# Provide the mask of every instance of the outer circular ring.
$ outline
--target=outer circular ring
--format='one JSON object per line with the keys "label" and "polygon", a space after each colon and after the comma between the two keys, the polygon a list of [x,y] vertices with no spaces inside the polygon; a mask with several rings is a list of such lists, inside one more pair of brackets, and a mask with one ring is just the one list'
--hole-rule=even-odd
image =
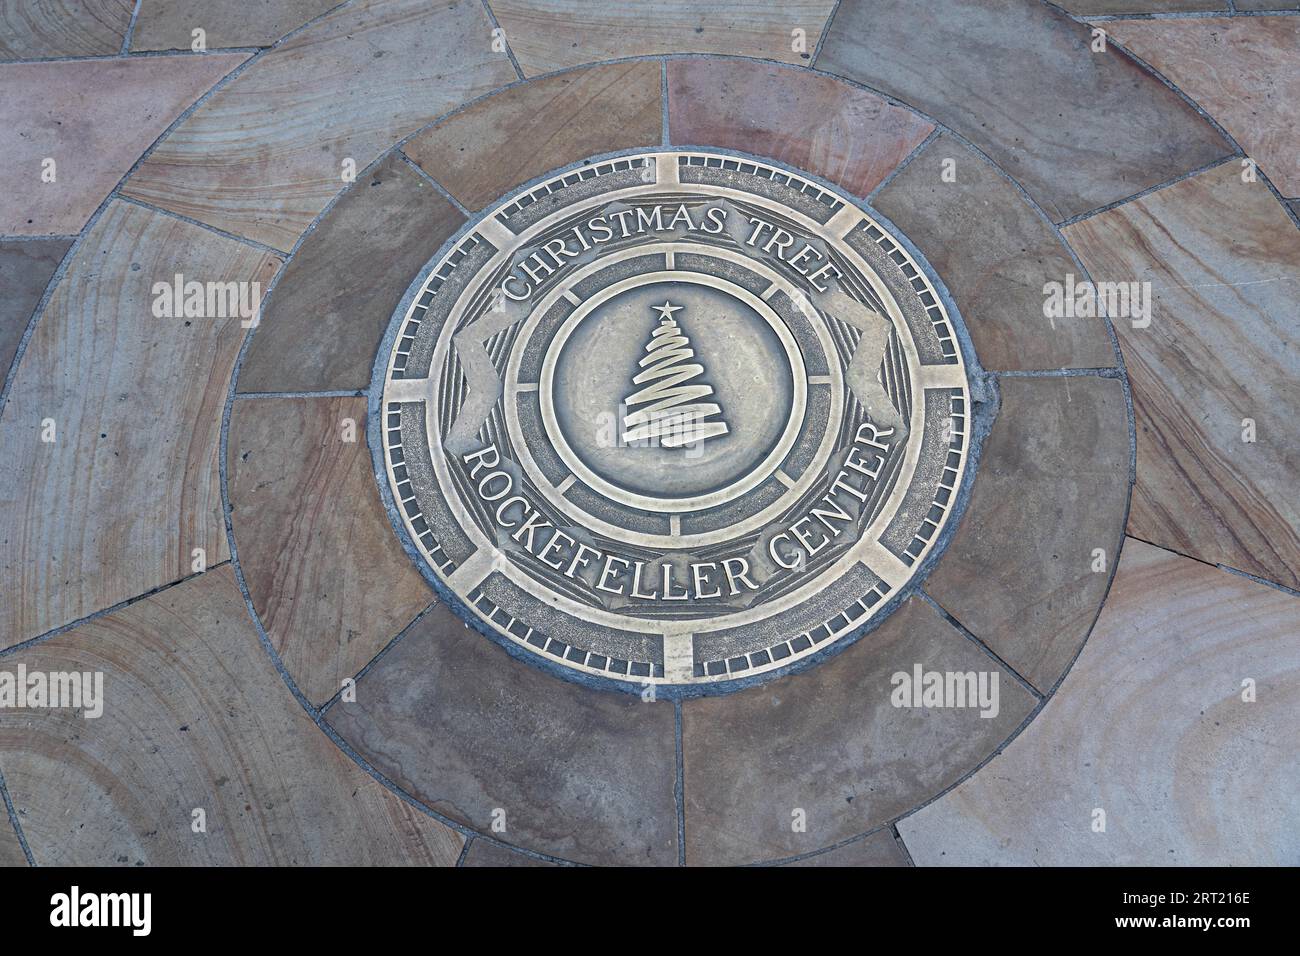
{"label": "outer circular ring", "polygon": [[[892,324],[909,373],[922,396],[931,388],[952,396],[953,428],[944,427],[950,450],[940,460],[942,491],[908,543],[882,544],[894,528],[887,522],[906,501],[909,486],[900,480],[858,544],[783,594],[778,608],[756,603],[706,619],[643,618],[579,603],[561,590],[546,597],[550,609],[595,626],[640,635],[646,658],[616,658],[536,630],[480,587],[491,578],[527,589],[530,578],[469,521],[463,529],[475,543],[471,554],[452,558],[431,537],[396,466],[404,462],[405,449],[390,438],[399,431],[391,412],[412,398],[425,402],[424,437],[428,450],[441,447],[435,428],[444,395],[429,379],[416,383],[404,377],[410,342],[400,338],[388,361],[381,391],[390,426],[384,448],[388,481],[401,505],[401,523],[443,589],[457,597],[465,615],[500,640],[557,658],[567,672],[636,682],[675,685],[721,682],[779,671],[847,635],[860,632],[871,617],[905,586],[939,537],[937,533],[950,514],[966,463],[969,397],[961,353],[949,314],[917,260],[872,217],[845,199],[794,173],[782,173],[787,182],[800,181],[835,213],[788,211],[792,222],[802,217],[814,231],[829,226],[845,257],[854,262]],[[698,648],[700,634],[754,626],[769,619],[794,631],[773,635],[775,643],[738,656],[726,651],[716,660]],[[609,168],[638,169],[696,165],[708,169],[774,170],[778,167],[693,151],[613,161]],[[415,284],[398,314],[402,328],[428,305],[430,292],[468,253],[469,238],[462,236]],[[499,236],[510,216],[531,202],[530,193],[544,195],[586,178],[581,171],[557,175],[501,204],[469,227]],[[463,286],[439,332],[435,354],[446,354],[468,300],[484,308],[482,287]],[[820,596],[822,606],[839,608],[818,625],[784,613],[831,588],[846,589],[844,598]],[[917,401],[906,418],[907,433],[923,434],[936,411]],[[922,461],[922,450],[911,440],[902,445],[901,472],[910,483]],[[455,484],[443,454],[434,452],[432,464],[437,483],[455,500]],[[894,295],[899,288],[918,294],[923,319],[904,315]],[[913,335],[937,332],[942,336],[930,345],[931,363],[922,362]],[[499,275],[509,254],[476,263],[477,275]],[[663,187],[657,182],[608,194],[617,199]],[[523,237],[561,216],[562,209],[530,224]],[[900,269],[892,289],[877,270]],[[720,187],[715,194],[742,200],[750,195]],[[774,547],[770,552],[778,564],[802,572],[802,565],[786,563]],[[825,317],[817,307],[801,300],[799,307]],[[509,381],[517,380],[517,362],[512,357]],[[543,309],[539,302],[528,321],[535,322]],[[946,398],[939,415],[950,412]],[[936,467],[931,449],[928,467]]]}

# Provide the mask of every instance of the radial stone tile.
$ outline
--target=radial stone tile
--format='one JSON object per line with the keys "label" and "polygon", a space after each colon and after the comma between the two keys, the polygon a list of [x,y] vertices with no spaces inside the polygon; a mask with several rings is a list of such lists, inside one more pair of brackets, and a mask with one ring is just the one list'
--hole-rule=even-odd
{"label": "radial stone tile", "polygon": [[0,581],[0,646],[12,645],[190,574],[200,548],[209,566],[229,556],[219,494],[218,450],[222,408],[243,332],[239,315],[228,318],[155,317],[154,283],[172,284],[179,273],[186,281],[267,284],[279,261],[243,244],[149,210],[115,200],[85,237],[38,324],[17,370],[0,429]]}
{"label": "radial stone tile", "polygon": [[834,0],[747,0],[742,4],[720,4],[710,0],[642,0],[636,3],[610,3],[596,7],[588,0],[494,0],[491,6],[524,73],[532,76],[562,68],[613,58],[664,53],[709,53],[750,56],[793,63],[808,63],[834,4]]}
{"label": "radial stone tile", "polygon": [[112,55],[119,53],[134,9],[134,0],[7,0],[0,8],[0,61],[47,57]]}
{"label": "radial stone tile", "polygon": [[422,0],[363,0],[324,17],[260,58],[185,120],[133,175],[123,190],[126,194],[286,251],[345,184],[348,171],[360,172],[385,148],[456,105],[516,79],[507,57],[491,51],[491,27],[481,3],[474,0],[432,5]]}
{"label": "radial stone tile", "polygon": [[1057,222],[1127,197],[1233,152],[1230,145],[1177,95],[1118,52],[1092,53],[1090,29],[1035,0],[934,0],[921,6],[902,0],[842,0],[815,66],[885,91],[913,105],[969,138],[1023,185]]}
{"label": "radial stone tile", "polygon": [[889,829],[877,831],[866,837],[833,850],[800,860],[786,865],[800,867],[904,867],[912,865]]}
{"label": "radial stone tile", "polygon": [[[724,865],[756,862],[807,853],[881,825],[936,794],[986,758],[1021,722],[1036,702],[1020,684],[920,599],[912,598],[872,633],[812,670],[727,696],[687,700],[682,705],[687,864]],[[924,672],[983,673],[998,681],[997,715],[985,718],[976,707],[932,709],[893,705],[896,673],[911,676],[918,667]]]}
{"label": "radial stone tile", "polygon": [[1129,432],[1122,386],[1117,380],[1086,376],[1069,378],[1002,378],[1001,407],[983,452],[973,498],[953,540],[925,585],[926,592],[1041,692],[1054,687],[1083,643],[1105,596],[1110,568],[1121,543],[1129,480]]}
{"label": "radial stone tile", "polygon": [[131,42],[131,52],[184,49],[192,49],[194,29],[203,29],[206,48],[268,46],[292,30],[339,5],[339,0],[227,0],[142,0]]}
{"label": "radial stone tile", "polygon": [[506,848],[480,839],[474,839],[461,865],[467,867],[546,867],[557,865]]}
{"label": "radial stone tile", "polygon": [[50,280],[71,244],[70,239],[0,242],[0,287],[6,291],[0,301],[0,381],[8,373],[20,341]]}
{"label": "radial stone tile", "polygon": [[[1113,590],[1091,639],[1055,697],[1005,751],[958,788],[899,824],[902,835],[917,865],[1295,865],[1300,862],[1300,842],[1294,822],[1300,815],[1300,762],[1291,743],[1300,737],[1300,640],[1295,629],[1296,597],[1130,539],[1125,545]],[[1104,833],[1093,830],[1104,811]]]}
{"label": "radial stone tile", "polygon": [[635,61],[568,72],[509,88],[472,105],[415,137],[403,150],[466,207],[478,210],[510,189],[551,170],[597,154],[659,143],[662,135],[661,66],[656,62]]}
{"label": "radial stone tile", "polygon": [[[473,631],[441,605],[424,617],[358,682],[356,703],[338,702],[326,712],[326,720],[377,769],[431,807],[463,823],[528,848],[581,863],[675,865],[677,858],[675,783],[675,717],[671,702],[643,703],[638,696],[596,691],[563,681],[517,661]],[[497,820],[504,822],[505,831],[491,830]]]}
{"label": "radial stone tile", "polygon": [[675,144],[718,146],[769,157],[829,179],[855,194],[863,197],[900,164],[933,130],[933,124],[908,111],[842,82],[797,69],[743,61],[675,60],[668,64],[670,135]]}
{"label": "radial stone tile", "polygon": [[352,677],[433,600],[433,593],[398,545],[380,503],[364,433],[366,409],[365,398],[251,399],[234,403],[228,440],[229,485],[235,541],[249,593],[271,640],[290,675],[310,701],[321,704],[340,690],[342,679]]}
{"label": "radial stone tile", "polygon": [[0,86],[9,94],[0,99],[0,128],[23,131],[0,140],[0,233],[8,235],[67,235],[80,232],[93,212],[151,144],[194,101],[247,58],[247,54],[207,55],[57,62],[0,64]]}
{"label": "radial stone tile", "polygon": [[1116,357],[1102,318],[1054,319],[1044,318],[1045,286],[1080,271],[1050,225],[1025,201],[1020,191],[980,156],[946,134],[933,141],[875,196],[872,204],[892,220],[920,248],[956,300],[984,368],[992,370],[1031,370],[1070,367],[1093,368],[1114,366]]}
{"label": "radial stone tile", "polygon": [[[228,564],[4,659],[6,668],[23,664],[31,671],[103,672],[102,716],[87,720],[79,710],[0,710],[0,763],[37,863],[44,865],[453,865],[464,842],[458,833],[421,813],[371,779],[315,726],[289,693],[260,645]],[[194,833],[195,810],[202,810],[207,831]]]}
{"label": "radial stone tile", "polygon": [[1294,116],[1295,104],[1300,101],[1300,71],[1295,62],[1300,53],[1300,18],[1262,17],[1175,19],[1109,23],[1106,28],[1117,41],[1165,75],[1220,123],[1256,162],[1285,196],[1300,196],[1300,130]]}
{"label": "radial stone tile", "polygon": [[239,392],[262,392],[365,389],[369,382],[377,348],[390,316],[416,273],[465,220],[455,207],[398,157],[391,158],[363,177],[337,204],[304,241],[272,293],[243,361],[237,385]]}
{"label": "radial stone tile", "polygon": [[1300,504],[1296,498],[1297,449],[1300,445],[1300,352],[1296,338],[1297,269],[1300,264],[1300,233],[1263,183],[1242,184],[1236,163],[1229,163],[1068,228],[1067,235],[1096,281],[1150,282],[1152,302],[1149,327],[1135,328],[1131,320],[1116,323],[1132,386],[1137,428],[1137,477],[1128,531],[1137,537],[1208,562],[1225,564],[1295,588],[1300,586]]}

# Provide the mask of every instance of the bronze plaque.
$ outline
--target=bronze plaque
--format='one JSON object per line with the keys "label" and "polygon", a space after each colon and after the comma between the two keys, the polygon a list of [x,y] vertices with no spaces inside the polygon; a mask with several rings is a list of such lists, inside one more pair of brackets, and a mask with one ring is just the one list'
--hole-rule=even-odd
{"label": "bronze plaque", "polygon": [[930,278],[895,236],[847,197],[793,171],[751,159],[704,151],[653,151],[594,162],[522,190],[472,222],[421,275],[398,310],[380,355],[371,397],[376,465],[396,529],[441,593],[467,620],[514,651],[573,674],[643,685],[718,684],[781,670],[857,632],[908,585],[949,520],[967,466],[970,399],[967,372],[951,319]]}

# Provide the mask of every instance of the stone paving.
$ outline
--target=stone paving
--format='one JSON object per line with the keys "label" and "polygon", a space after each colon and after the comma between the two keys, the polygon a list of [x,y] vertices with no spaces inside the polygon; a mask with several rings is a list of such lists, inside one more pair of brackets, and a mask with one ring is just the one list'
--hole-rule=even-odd
{"label": "stone paving", "polygon": [[[575,0],[285,0],[276,3],[17,0],[0,13],[0,706],[0,865],[1179,865],[1300,864],[1300,609],[1298,209],[1300,10],[1257,0],[777,0],[592,3]],[[798,665],[713,690],[611,686],[564,677],[478,630],[397,535],[378,457],[376,363],[407,288],[488,208],[554,174],[653,149],[715,152],[777,165],[844,195],[901,237],[937,280],[970,376],[970,462],[951,526],[868,626]],[[257,317],[158,305],[179,277],[251,289]],[[76,673],[103,691],[65,707],[18,690],[18,675]],[[927,699],[924,675],[971,675],[971,700]]]}

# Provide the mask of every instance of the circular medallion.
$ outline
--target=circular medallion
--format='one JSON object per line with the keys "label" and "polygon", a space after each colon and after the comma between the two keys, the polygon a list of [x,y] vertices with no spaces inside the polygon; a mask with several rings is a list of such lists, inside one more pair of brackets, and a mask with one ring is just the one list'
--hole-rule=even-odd
{"label": "circular medallion", "polygon": [[780,670],[855,633],[909,584],[952,514],[968,458],[969,385],[951,318],[919,263],[878,220],[822,184],[762,161],[702,151],[654,151],[595,162],[531,186],[482,215],[419,276],[393,320],[371,392],[376,463],[399,534],[452,604],[484,633],[570,672],[641,684],[712,684]]}

